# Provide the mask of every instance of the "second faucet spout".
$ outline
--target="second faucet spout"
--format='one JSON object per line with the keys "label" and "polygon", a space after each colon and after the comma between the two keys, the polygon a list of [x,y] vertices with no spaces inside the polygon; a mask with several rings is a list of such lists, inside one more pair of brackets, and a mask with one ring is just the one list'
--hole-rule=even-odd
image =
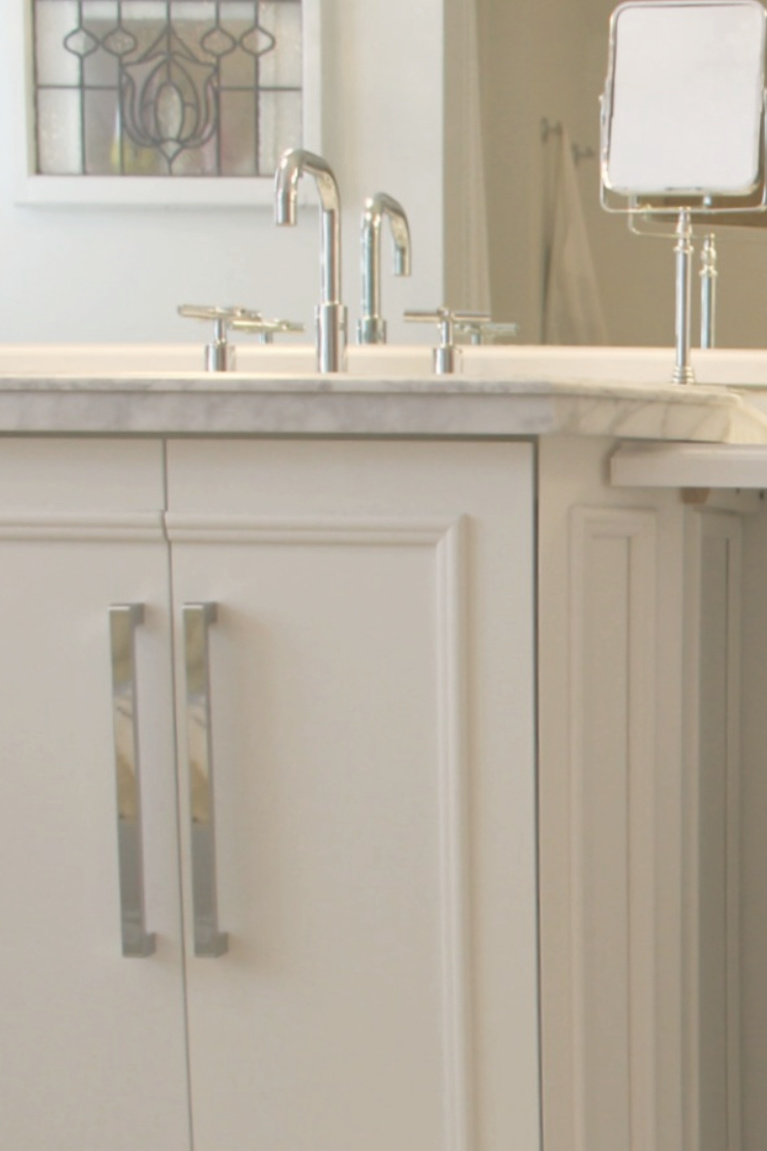
{"label": "second faucet spout", "polygon": [[394,271],[397,276],[409,276],[411,269],[411,250],[409,226],[406,214],[400,203],[385,193],[379,193],[365,201],[362,218],[361,237],[362,258],[361,265],[362,298],[361,317],[358,323],[358,343],[363,344],[386,343],[386,323],[381,314],[380,265],[381,230],[383,217],[388,216],[394,243]]}

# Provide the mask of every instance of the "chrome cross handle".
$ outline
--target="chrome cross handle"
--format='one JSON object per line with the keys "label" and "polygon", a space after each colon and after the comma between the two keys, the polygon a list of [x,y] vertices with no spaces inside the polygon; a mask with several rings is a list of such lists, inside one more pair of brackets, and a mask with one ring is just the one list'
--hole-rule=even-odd
{"label": "chrome cross handle", "polygon": [[490,323],[490,317],[487,313],[455,311],[445,307],[440,307],[433,311],[406,311],[404,315],[407,321],[436,323],[439,327],[440,343],[433,351],[433,366],[436,374],[448,374],[455,372],[456,332],[461,326],[469,324],[479,325]]}
{"label": "chrome cross handle", "polygon": [[496,343],[505,343],[517,337],[519,333],[519,324],[512,322],[494,322],[484,319],[456,323],[456,331],[462,336],[468,337],[468,343],[475,346]]}
{"label": "chrome cross handle", "polygon": [[214,340],[205,347],[205,369],[211,371],[235,370],[235,349],[228,341],[228,331],[233,330],[255,334],[260,343],[272,343],[275,333],[304,332],[304,326],[297,322],[279,319],[267,319],[260,312],[237,306],[223,307],[200,305],[182,305],[177,310],[182,317],[212,322],[214,326]]}
{"label": "chrome cross handle", "polygon": [[280,319],[268,319],[256,313],[245,316],[238,316],[231,320],[229,326],[231,330],[255,335],[257,342],[265,344],[272,344],[275,334],[290,333],[300,333],[304,331],[304,325],[298,322]]}
{"label": "chrome cross handle", "polygon": [[178,307],[178,313],[181,317],[214,323],[214,332],[213,341],[205,346],[205,371],[220,371],[235,370],[235,350],[228,342],[228,330],[234,319],[241,319],[245,318],[260,319],[260,314],[240,307],[224,307],[204,305],[192,305],[186,304]]}

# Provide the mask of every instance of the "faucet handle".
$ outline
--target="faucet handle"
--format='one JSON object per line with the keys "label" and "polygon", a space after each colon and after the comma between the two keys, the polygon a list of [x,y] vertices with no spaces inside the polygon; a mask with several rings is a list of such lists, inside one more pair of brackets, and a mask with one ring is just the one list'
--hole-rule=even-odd
{"label": "faucet handle", "polygon": [[178,307],[178,314],[183,317],[203,321],[212,322],[214,326],[214,340],[205,346],[205,369],[209,371],[220,371],[233,370],[235,365],[235,350],[228,342],[227,334],[235,319],[260,319],[260,313],[236,306],[224,307],[209,305],[192,305],[186,304]]}
{"label": "faucet handle", "polygon": [[468,336],[468,342],[472,345],[482,345],[496,342],[506,342],[517,337],[519,333],[519,324],[512,322],[495,322],[483,319],[456,323],[456,331],[463,336]]}
{"label": "faucet handle", "polygon": [[275,334],[286,333],[300,333],[305,330],[304,325],[299,322],[281,319],[267,319],[256,313],[235,316],[228,326],[235,331],[239,331],[256,335],[258,343],[271,344]]}
{"label": "faucet handle", "polygon": [[433,351],[434,372],[438,374],[449,374],[455,371],[455,341],[456,331],[460,326],[489,324],[491,318],[487,313],[456,311],[443,306],[431,311],[406,311],[404,316],[407,321],[436,323],[439,327],[440,343]]}

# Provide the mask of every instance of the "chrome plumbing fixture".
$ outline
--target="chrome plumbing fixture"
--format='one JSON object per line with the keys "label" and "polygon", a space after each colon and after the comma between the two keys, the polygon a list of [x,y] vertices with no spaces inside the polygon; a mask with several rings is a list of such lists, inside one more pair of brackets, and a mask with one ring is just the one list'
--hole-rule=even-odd
{"label": "chrome plumbing fixture", "polygon": [[440,335],[440,343],[433,351],[433,368],[436,374],[449,374],[455,371],[456,354],[455,341],[456,331],[459,326],[489,324],[490,316],[485,313],[454,311],[443,306],[433,311],[405,311],[405,319],[414,322],[428,322],[437,323]]}
{"label": "chrome plumbing fixture", "polygon": [[234,371],[236,364],[236,351],[234,346],[228,342],[228,332],[232,330],[255,333],[261,343],[272,343],[274,334],[285,332],[301,332],[305,329],[302,324],[286,320],[264,318],[260,312],[239,307],[229,307],[182,305],[177,310],[182,317],[214,322],[214,341],[205,346],[205,369],[209,371]]}
{"label": "chrome plumbing fixture", "polygon": [[456,331],[458,335],[468,337],[468,343],[475,346],[496,343],[507,343],[517,337],[519,333],[519,324],[512,322],[495,322],[482,319],[463,323],[456,323]]}
{"label": "chrome plumbing fixture", "polygon": [[251,316],[237,316],[231,320],[229,326],[231,330],[256,335],[256,343],[267,344],[273,344],[275,334],[290,333],[302,333],[305,329],[302,323],[287,320],[275,319],[267,319],[254,312]]}
{"label": "chrome plumbing fixture", "polygon": [[701,265],[700,269],[701,287],[701,348],[710,349],[715,347],[716,281],[718,276],[717,261],[716,236],[712,231],[704,237],[701,253]]}
{"label": "chrome plumbing fixture", "polygon": [[361,314],[357,328],[357,340],[359,344],[374,344],[387,343],[386,323],[381,314],[381,229],[383,216],[388,218],[394,243],[394,275],[408,277],[411,273],[411,246],[409,226],[406,214],[399,202],[385,193],[379,193],[365,200],[361,224],[361,283],[362,287]]}
{"label": "chrome plumbing fixture", "polygon": [[220,371],[235,370],[235,348],[228,343],[228,330],[234,320],[244,318],[261,320],[260,314],[240,307],[223,307],[203,305],[185,305],[178,306],[178,314],[185,318],[211,322],[214,324],[214,337],[212,342],[205,345],[205,356],[204,363],[206,371]]}
{"label": "chrome plumbing fixture", "polygon": [[306,172],[314,177],[321,203],[321,301],[317,311],[317,350],[318,368],[321,373],[337,372],[343,369],[347,326],[346,310],[341,301],[341,267],[340,198],[336,179],[324,158],[302,149],[291,149],[282,154],[275,176],[275,220],[278,225],[295,225],[297,218],[297,190],[299,181]]}

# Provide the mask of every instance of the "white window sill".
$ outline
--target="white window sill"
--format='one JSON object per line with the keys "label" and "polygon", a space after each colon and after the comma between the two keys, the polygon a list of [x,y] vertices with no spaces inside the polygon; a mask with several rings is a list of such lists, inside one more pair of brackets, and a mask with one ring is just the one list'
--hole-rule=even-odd
{"label": "white window sill", "polygon": [[[272,207],[274,202],[274,177],[249,178],[195,177],[113,177],[45,176],[35,175],[20,179],[16,187],[15,202],[20,205],[84,205],[88,206],[191,207]],[[299,202],[310,205],[317,201],[311,190],[299,188]]]}

